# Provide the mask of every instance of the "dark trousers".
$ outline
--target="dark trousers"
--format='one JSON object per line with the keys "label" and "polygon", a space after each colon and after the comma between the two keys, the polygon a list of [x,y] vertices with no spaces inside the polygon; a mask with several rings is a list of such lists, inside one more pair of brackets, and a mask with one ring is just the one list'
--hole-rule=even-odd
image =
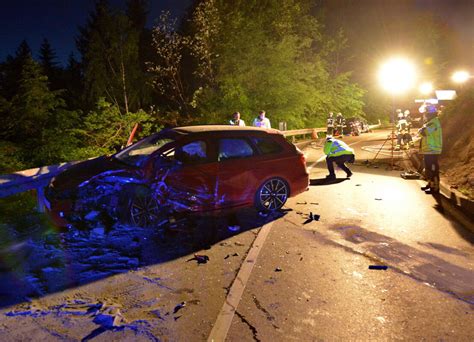
{"label": "dark trousers", "polygon": [[354,156],[355,155],[352,154],[348,155],[344,155],[333,157],[327,157],[326,160],[328,170],[330,175],[335,175],[334,167],[333,163],[337,163],[335,164],[349,175],[350,173],[351,175],[351,170],[344,164],[347,163],[353,163],[354,161]]}
{"label": "dark trousers", "polygon": [[334,133],[334,127],[327,127],[327,135],[333,135]]}
{"label": "dark trousers", "polygon": [[425,175],[429,182],[430,181],[431,181],[439,179],[439,162],[438,164],[439,155],[437,154],[425,154],[424,157],[425,171]]}

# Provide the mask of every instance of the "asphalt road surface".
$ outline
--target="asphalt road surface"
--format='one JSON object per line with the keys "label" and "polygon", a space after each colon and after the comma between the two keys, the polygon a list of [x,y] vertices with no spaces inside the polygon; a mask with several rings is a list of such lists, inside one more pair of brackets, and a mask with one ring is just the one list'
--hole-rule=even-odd
{"label": "asphalt road surface", "polygon": [[[202,341],[302,341],[381,340],[474,341],[474,235],[441,211],[435,199],[420,190],[421,181],[401,179],[399,170],[390,171],[391,154],[386,143],[374,162],[373,158],[387,137],[388,131],[379,131],[356,137],[343,137],[356,150],[356,163],[350,167],[355,175],[346,181],[344,171],[336,171],[341,178],[329,184],[323,180],[327,172],[321,145],[314,143],[305,149],[311,180],[310,190],[288,201],[283,213],[263,219],[250,209],[240,214],[241,232],[228,232],[223,219],[218,234],[209,249],[195,249],[179,238],[167,244],[158,243],[153,237],[127,230],[125,241],[133,240],[139,255],[131,267],[122,267],[119,272],[105,272],[95,280],[73,285],[67,283],[34,298],[28,296],[0,308],[0,341],[33,340],[55,341],[59,340]],[[96,230],[94,262],[106,248],[100,243],[120,239]],[[80,248],[65,259],[92,259],[90,255],[79,255]],[[85,266],[73,264],[67,272],[85,272]],[[205,264],[193,259],[193,253],[209,257]],[[403,165],[403,153],[396,153],[395,165]],[[116,264],[120,253],[102,262]],[[368,269],[372,265],[387,266],[386,270]],[[83,237],[89,246],[93,235]],[[318,220],[308,220],[310,214],[317,215]]]}

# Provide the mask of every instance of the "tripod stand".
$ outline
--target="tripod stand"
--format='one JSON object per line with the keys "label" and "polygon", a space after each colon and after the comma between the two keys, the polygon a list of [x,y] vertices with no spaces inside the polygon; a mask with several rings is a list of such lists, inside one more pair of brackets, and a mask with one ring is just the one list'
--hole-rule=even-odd
{"label": "tripod stand", "polygon": [[394,149],[395,129],[395,122],[392,118],[391,131],[390,136],[386,139],[377,152],[375,156],[372,161],[373,163],[377,158],[383,148],[389,139],[391,140],[391,159],[390,170],[394,170]]}

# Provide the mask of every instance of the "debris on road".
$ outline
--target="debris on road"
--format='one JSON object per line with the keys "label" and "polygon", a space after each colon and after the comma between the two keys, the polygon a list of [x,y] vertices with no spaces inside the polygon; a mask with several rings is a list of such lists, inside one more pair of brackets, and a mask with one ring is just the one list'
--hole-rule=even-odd
{"label": "debris on road", "polygon": [[194,254],[194,257],[190,259],[187,260],[187,262],[191,261],[196,260],[198,264],[203,264],[207,263],[210,259],[207,255],[202,255]]}
{"label": "debris on road", "polygon": [[382,200],[382,198],[375,198],[375,200],[379,200],[378,201]]}
{"label": "debris on road", "polygon": [[239,256],[239,254],[238,253],[234,253],[232,254],[228,254],[223,258],[226,259],[227,259],[231,256]]}
{"label": "debris on road", "polygon": [[382,265],[369,265],[369,267],[367,268],[374,270],[387,270],[388,268],[388,266]]}
{"label": "debris on road", "polygon": [[307,220],[302,224],[307,224],[313,221],[319,221],[320,217],[320,215],[316,214],[312,215],[314,214],[311,212],[310,213]]}
{"label": "debris on road", "polygon": [[274,271],[277,272],[282,272],[282,269],[280,267],[276,267]]}
{"label": "debris on road", "polygon": [[421,178],[421,174],[417,172],[413,171],[405,171],[407,172],[403,172],[400,174],[403,179],[419,179]]}
{"label": "debris on road", "polygon": [[296,204],[300,205],[304,205],[308,204],[307,201],[303,201],[305,202],[296,202]]}
{"label": "debris on road", "polygon": [[240,246],[244,246],[246,245],[237,241],[233,243],[235,244],[233,245]]}
{"label": "debris on road", "polygon": [[357,184],[354,186],[361,186],[361,184]]}
{"label": "debris on road", "polygon": [[[186,302],[184,301],[180,303],[181,304],[176,305],[173,311],[173,314],[175,314],[180,310],[186,306]],[[178,319],[180,317],[179,315]]]}
{"label": "debris on road", "polygon": [[311,205],[319,205],[319,203],[315,202],[310,202]]}

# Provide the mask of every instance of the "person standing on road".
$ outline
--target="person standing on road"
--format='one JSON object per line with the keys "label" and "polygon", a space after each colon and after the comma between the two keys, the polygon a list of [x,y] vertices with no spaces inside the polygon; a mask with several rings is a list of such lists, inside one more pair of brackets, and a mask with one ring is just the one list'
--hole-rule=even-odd
{"label": "person standing on road", "polygon": [[334,133],[334,130],[335,120],[333,116],[333,112],[330,112],[327,121],[327,130],[326,134],[327,136],[331,135],[331,137]]}
{"label": "person standing on road", "polygon": [[257,127],[269,129],[271,128],[271,124],[269,119],[264,116],[266,115],[265,111],[261,110],[259,113],[259,115],[254,119],[253,124],[254,127]]}
{"label": "person standing on road", "polygon": [[336,179],[333,162],[346,173],[347,178],[351,178],[352,174],[351,170],[344,163],[353,163],[355,158],[354,150],[341,140],[336,139],[331,136],[328,136],[325,143],[324,148],[324,153],[327,155],[326,160],[327,166],[329,173],[326,177],[327,180],[334,180]]}
{"label": "person standing on road", "polygon": [[345,124],[345,120],[341,113],[339,112],[336,117],[335,124],[336,122],[337,131],[337,133],[342,139],[343,135],[343,129]]}
{"label": "person standing on road", "polygon": [[240,117],[240,112],[236,111],[238,112],[234,112],[232,116],[232,119],[229,121],[230,125],[237,126],[246,126],[245,122]]}
{"label": "person standing on road", "polygon": [[428,105],[423,109],[426,123],[423,126],[418,132],[421,136],[420,147],[420,154],[424,154],[425,175],[428,182],[426,186],[420,188],[424,191],[428,194],[434,194],[439,193],[439,165],[438,161],[439,157],[442,152],[442,130],[436,107],[432,105]]}
{"label": "person standing on road", "polygon": [[405,142],[408,142],[408,145],[410,148],[414,146],[413,140],[411,134],[411,128],[412,124],[410,112],[408,109],[404,111],[404,117],[407,123],[407,132],[405,135]]}
{"label": "person standing on road", "polygon": [[398,114],[398,120],[396,125],[397,133],[397,144],[395,147],[395,151],[399,151],[401,148],[401,146],[408,148],[408,143],[406,135],[408,132],[408,124],[405,118],[404,119],[404,114],[400,111]]}

